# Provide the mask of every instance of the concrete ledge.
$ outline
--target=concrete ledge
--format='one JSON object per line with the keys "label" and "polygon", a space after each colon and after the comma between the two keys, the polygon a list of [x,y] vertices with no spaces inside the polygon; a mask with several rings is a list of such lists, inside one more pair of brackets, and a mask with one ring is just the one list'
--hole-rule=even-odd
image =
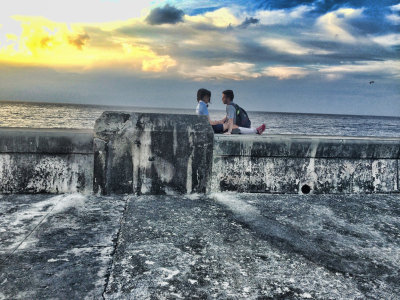
{"label": "concrete ledge", "polygon": [[388,193],[399,192],[399,170],[400,138],[343,137],[276,135],[264,135],[262,136],[215,136],[212,185],[212,191],[226,191],[272,193]]}
{"label": "concrete ledge", "polygon": [[93,132],[86,130],[52,129],[32,129],[10,128],[2,128],[0,131],[0,193],[67,193],[74,192],[91,193],[93,189]]}
{"label": "concrete ledge", "polygon": [[95,148],[94,193],[113,194],[131,193],[140,194],[164,194],[205,193],[210,182],[213,145],[213,133],[206,117],[193,115],[112,112],[104,112],[95,125]]}
{"label": "concrete ledge", "polygon": [[0,153],[31,153],[54,154],[69,154],[73,153],[78,154],[93,154],[93,130],[62,129],[37,129],[15,128],[0,128]]}
{"label": "concrete ledge", "polygon": [[263,157],[282,157],[305,158],[348,158],[377,159],[400,159],[400,138],[360,137],[326,136],[279,135],[264,135],[260,136],[250,135],[233,135],[231,136],[217,135],[215,137],[214,156],[240,156]]}

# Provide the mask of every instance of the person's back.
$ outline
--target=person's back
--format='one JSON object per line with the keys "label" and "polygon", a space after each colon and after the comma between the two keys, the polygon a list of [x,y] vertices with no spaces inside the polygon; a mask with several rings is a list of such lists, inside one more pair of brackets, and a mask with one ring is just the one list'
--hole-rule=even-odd
{"label": "person's back", "polygon": [[236,133],[237,131],[241,134],[251,134],[255,133],[258,134],[262,134],[265,129],[265,124],[263,124],[257,128],[251,128],[251,123],[245,110],[240,107],[240,106],[233,102],[234,94],[232,90],[226,90],[222,92],[222,101],[226,106],[226,116],[224,119],[224,131],[226,131],[226,134]]}
{"label": "person's back", "polygon": [[232,102],[231,102],[230,106],[231,105],[234,107],[235,111],[235,115],[234,124],[238,126],[239,127],[250,128],[251,126],[251,122],[246,111],[241,107],[239,105]]}

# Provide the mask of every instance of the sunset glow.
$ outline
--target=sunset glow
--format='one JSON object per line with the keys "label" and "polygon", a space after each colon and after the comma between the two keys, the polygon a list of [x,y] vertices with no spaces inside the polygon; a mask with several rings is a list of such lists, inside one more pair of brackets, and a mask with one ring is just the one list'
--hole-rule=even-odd
{"label": "sunset glow", "polygon": [[[101,74],[105,76],[131,76],[136,80],[172,80],[177,87],[184,82],[236,82],[245,85],[261,80],[267,80],[273,89],[279,88],[270,81],[287,82],[284,90],[292,90],[297,81],[308,87],[302,91],[305,99],[309,99],[308,93],[314,94],[311,87],[326,85],[334,90],[333,83],[336,82],[351,91],[353,82],[367,82],[371,80],[389,85],[385,87],[376,83],[374,91],[359,89],[359,100],[375,96],[380,87],[385,99],[397,100],[399,91],[392,88],[400,77],[399,60],[400,34],[400,10],[398,1],[386,0],[376,3],[355,0],[330,2],[322,1],[263,1],[227,0],[198,1],[156,0],[152,1],[108,0],[35,1],[16,0],[6,5],[0,13],[0,67],[20,73],[26,66],[40,73],[51,69],[62,74]],[[1,98],[19,94],[6,82],[12,78],[4,73]],[[263,84],[256,88],[263,95]],[[281,90],[273,94],[284,97]]]}
{"label": "sunset glow", "polygon": [[[167,55],[158,55],[148,46],[132,38],[126,38],[110,35],[104,45],[104,40],[90,37],[85,29],[86,24],[69,24],[50,21],[42,17],[33,17],[15,16],[12,18],[21,23],[22,33],[18,36],[14,34],[6,34],[8,45],[0,49],[0,61],[14,64],[72,69],[81,70],[96,68],[113,68],[117,67],[148,72],[162,72],[175,65],[175,61]],[[118,22],[115,24],[111,23],[91,25],[102,36],[112,28],[122,25]],[[123,23],[129,24],[129,21]]]}

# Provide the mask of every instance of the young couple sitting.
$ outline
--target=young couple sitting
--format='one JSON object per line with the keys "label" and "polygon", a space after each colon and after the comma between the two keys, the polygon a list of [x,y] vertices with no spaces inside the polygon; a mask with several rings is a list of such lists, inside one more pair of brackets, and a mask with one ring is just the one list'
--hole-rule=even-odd
{"label": "young couple sitting", "polygon": [[211,92],[208,90],[203,88],[198,90],[197,94],[197,98],[198,104],[195,112],[199,115],[204,115],[208,116],[209,121],[215,133],[219,133],[230,134],[234,133],[243,134],[262,134],[265,129],[265,123],[256,128],[251,128],[251,123],[245,110],[233,102],[234,95],[232,90],[226,90],[222,92],[222,101],[226,106],[226,116],[222,120],[216,121],[211,120],[209,115],[208,108],[208,103],[210,103],[211,97]]}

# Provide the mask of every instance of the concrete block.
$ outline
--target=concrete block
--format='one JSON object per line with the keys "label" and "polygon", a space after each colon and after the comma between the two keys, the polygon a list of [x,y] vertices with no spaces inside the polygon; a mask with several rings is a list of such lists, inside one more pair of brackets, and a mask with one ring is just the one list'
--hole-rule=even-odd
{"label": "concrete block", "polygon": [[264,193],[309,193],[313,194],[332,193],[386,193],[399,192],[398,165],[398,160],[400,145],[400,139],[332,137],[268,136],[254,136],[250,137],[240,136],[233,137],[215,136],[213,170],[211,190],[216,192],[221,191],[253,192]]}
{"label": "concrete block", "polygon": [[307,185],[310,189],[309,193],[313,194],[330,193],[386,193],[398,191],[397,174],[397,160],[360,160],[338,159],[274,158],[246,157],[214,157],[212,184],[212,191],[227,191],[269,193],[302,193],[302,186]]}
{"label": "concrete block", "polygon": [[0,193],[69,193],[73,192],[92,193],[93,189],[93,132],[85,130],[41,129],[16,129],[7,128],[0,130]]}
{"label": "concrete block", "polygon": [[95,125],[95,150],[94,189],[95,193],[112,194],[132,193],[141,194],[167,194],[200,193],[206,192],[211,174],[213,143],[213,132],[206,117],[191,115],[139,113],[113,112],[104,112]]}

